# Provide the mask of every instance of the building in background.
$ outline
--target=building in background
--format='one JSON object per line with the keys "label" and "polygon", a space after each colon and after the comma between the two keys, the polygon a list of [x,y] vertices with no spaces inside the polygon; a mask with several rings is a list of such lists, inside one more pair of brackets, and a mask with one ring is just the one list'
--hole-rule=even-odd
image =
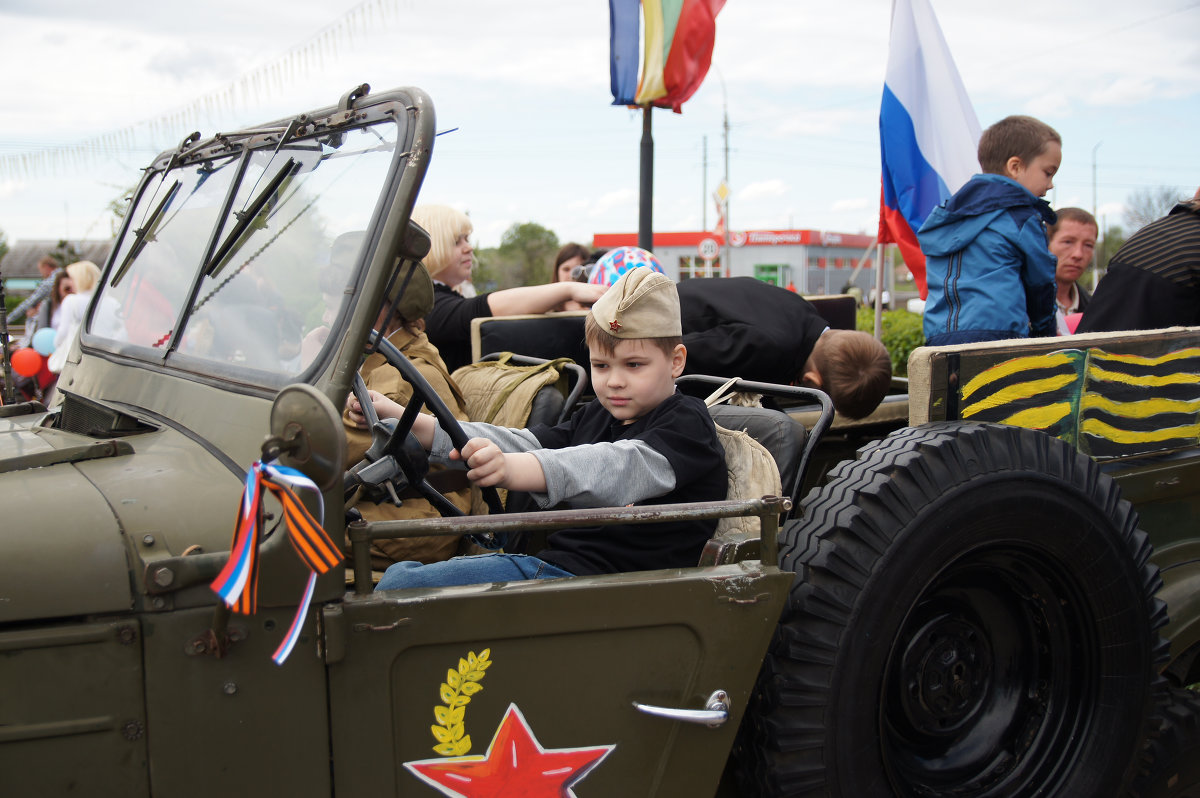
{"label": "building in background", "polygon": [[[31,292],[42,279],[36,264],[43,256],[54,254],[59,247],[60,241],[52,239],[23,239],[10,245],[10,249],[0,262],[0,276],[3,280],[6,292],[13,294],[21,294]],[[69,242],[80,260],[90,260],[103,267],[113,243],[111,239],[86,239]]]}
{"label": "building in background", "polygon": [[[875,285],[875,240],[873,236],[809,230],[749,230],[730,233],[727,247],[720,236],[705,232],[666,232],[653,234],[654,252],[669,276],[678,281],[695,278],[749,276],[808,295],[843,293],[851,284],[860,288],[866,297]],[[593,247],[600,249],[637,245],[637,233],[600,233],[593,236]],[[892,287],[892,275],[884,274],[888,289]],[[863,266],[854,272],[861,260]]]}

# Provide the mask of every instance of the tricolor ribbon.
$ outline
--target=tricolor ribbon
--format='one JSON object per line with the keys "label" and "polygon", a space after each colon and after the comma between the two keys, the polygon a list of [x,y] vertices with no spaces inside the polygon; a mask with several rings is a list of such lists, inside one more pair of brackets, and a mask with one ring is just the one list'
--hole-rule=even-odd
{"label": "tricolor ribbon", "polygon": [[[312,598],[317,577],[342,563],[342,553],[323,528],[323,498],[317,485],[302,473],[289,467],[254,462],[247,474],[238,517],[234,529],[230,558],[211,586],[226,605],[239,614],[254,614],[257,607],[258,551],[262,535],[262,499],[264,490],[274,495],[282,507],[284,524],[289,542],[310,571],[306,587],[289,630],[271,658],[281,665],[290,654],[298,638]],[[294,493],[298,489],[312,490],[317,497],[319,518],[314,518]]]}

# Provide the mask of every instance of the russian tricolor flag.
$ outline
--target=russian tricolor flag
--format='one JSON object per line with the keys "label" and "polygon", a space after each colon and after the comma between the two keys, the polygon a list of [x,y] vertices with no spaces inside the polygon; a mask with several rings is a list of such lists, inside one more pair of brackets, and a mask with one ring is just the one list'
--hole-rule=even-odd
{"label": "russian tricolor flag", "polygon": [[[715,40],[715,21],[726,0],[610,0],[610,81],[615,105],[630,105],[668,107],[679,113],[682,105],[700,86],[710,66]],[[639,42],[643,53],[642,75],[638,81],[638,60]],[[645,20],[645,42],[639,41],[640,16]]]}
{"label": "russian tricolor flag", "polygon": [[915,278],[922,300],[926,297],[925,260],[915,235],[931,211],[980,171],[976,151],[982,131],[928,0],[893,0],[890,49],[880,114],[880,140],[882,164],[882,186],[879,243],[896,243]]}

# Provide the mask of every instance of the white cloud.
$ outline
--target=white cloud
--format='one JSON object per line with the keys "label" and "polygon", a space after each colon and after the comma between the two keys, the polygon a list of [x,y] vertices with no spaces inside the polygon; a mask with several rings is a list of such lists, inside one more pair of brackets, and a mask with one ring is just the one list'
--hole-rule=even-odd
{"label": "white cloud", "polygon": [[855,211],[864,209],[872,205],[871,201],[863,198],[835,200],[830,207],[831,211],[836,212]]}
{"label": "white cloud", "polygon": [[638,203],[638,195],[635,189],[621,189],[611,191],[597,198],[591,205],[588,215],[592,217],[600,217],[612,209],[634,206]]}
{"label": "white cloud", "polygon": [[[0,11],[0,67],[10,79],[0,83],[0,156],[66,146],[176,111],[280,59],[361,8],[381,10],[366,29],[339,30],[327,55],[284,75],[235,108],[216,108],[193,125],[167,125],[160,142],[140,141],[95,169],[66,166],[53,179],[0,172],[0,221],[8,237],[55,237],[92,227],[119,185],[129,185],[152,155],[196,128],[208,134],[334,103],[351,86],[368,81],[376,92],[403,84],[426,88],[436,107],[439,130],[457,126],[461,132],[438,139],[420,200],[469,208],[485,245],[494,245],[511,220],[536,221],[567,239],[586,241],[592,232],[633,231],[637,225],[639,113],[609,106],[607,4],[527,0],[518,15],[487,0],[436,3],[417,0],[260,0],[212,0],[198,16],[175,4],[144,0],[105,5],[88,0],[7,0]],[[874,232],[879,180],[877,113],[887,54],[890,4],[879,0],[847,0],[825,4],[759,0],[726,4],[718,18],[714,70],[681,114],[654,112],[656,231],[699,227],[704,179],[710,193],[722,173],[723,116],[730,119],[729,174],[735,193],[732,223],[740,229],[785,227]],[[1137,188],[1177,182],[1200,170],[1189,132],[1200,128],[1200,12],[1191,0],[1173,0],[1176,10],[1118,0],[1015,0],[1003,6],[935,0],[937,15],[983,125],[1011,113],[1033,113],[1056,127],[1065,141],[1058,196],[1082,197],[1091,208],[1093,145],[1102,141],[1099,192],[1101,207],[1115,205]],[[701,139],[708,138],[708,173],[703,174]]]}
{"label": "white cloud", "polygon": [[1071,101],[1063,92],[1053,91],[1031,96],[1021,110],[1030,115],[1044,119],[1056,119],[1068,114],[1071,108]]}
{"label": "white cloud", "polygon": [[1138,102],[1156,93],[1155,82],[1149,78],[1131,77],[1114,79],[1106,85],[1097,88],[1087,94],[1088,99],[1091,103],[1103,106],[1126,105]]}
{"label": "white cloud", "polygon": [[1124,217],[1126,210],[1126,205],[1122,202],[1110,202],[1099,205],[1097,212],[1098,220],[1102,227],[1110,227],[1115,224],[1118,225],[1124,225]]}
{"label": "white cloud", "polygon": [[778,178],[755,182],[749,184],[735,194],[735,200],[741,202],[749,202],[757,200],[777,197],[785,195],[788,191],[786,182]]}

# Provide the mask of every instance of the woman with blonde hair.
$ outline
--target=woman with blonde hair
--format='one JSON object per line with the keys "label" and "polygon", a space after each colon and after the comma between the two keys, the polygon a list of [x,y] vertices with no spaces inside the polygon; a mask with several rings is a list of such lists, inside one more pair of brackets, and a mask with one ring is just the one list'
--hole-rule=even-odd
{"label": "woman with blonde hair", "polygon": [[451,372],[471,362],[470,339],[470,323],[473,318],[483,317],[543,313],[554,309],[571,300],[587,308],[603,294],[605,287],[575,282],[558,282],[542,285],[517,287],[490,292],[466,298],[454,290],[469,281],[474,263],[473,248],[469,239],[473,227],[467,215],[446,205],[420,205],[413,210],[412,219],[430,234],[431,248],[423,263],[434,281],[435,305],[426,318],[426,332],[431,342],[437,347]]}
{"label": "woman with blonde hair", "polygon": [[66,266],[66,272],[72,282],[74,293],[64,297],[60,310],[60,321],[56,330],[55,349],[60,349],[69,343],[82,321],[100,276],[100,269],[92,261],[79,261]]}
{"label": "woman with blonde hair", "polygon": [[[60,371],[65,359],[65,348],[70,345],[82,323],[99,282],[101,274],[99,267],[91,261],[78,261],[67,266],[66,271],[74,288],[74,293],[65,296],[60,307],[60,318],[55,337],[55,356],[51,356],[50,367],[51,371]],[[116,315],[117,306],[115,300],[107,299],[95,315],[93,330],[98,334],[110,337],[116,336],[122,327]]]}

